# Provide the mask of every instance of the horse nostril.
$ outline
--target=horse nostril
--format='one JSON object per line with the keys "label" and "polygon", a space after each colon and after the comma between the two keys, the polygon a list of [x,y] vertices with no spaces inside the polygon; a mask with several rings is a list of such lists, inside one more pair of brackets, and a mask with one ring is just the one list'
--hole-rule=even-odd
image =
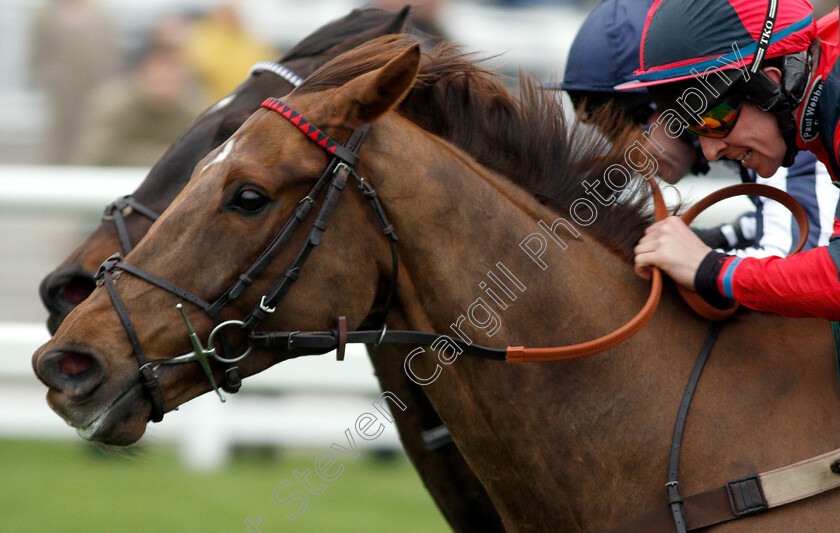
{"label": "horse nostril", "polygon": [[85,354],[71,352],[67,354],[59,360],[59,369],[62,374],[70,377],[77,376],[90,368],[94,361],[93,358]]}
{"label": "horse nostril", "polygon": [[92,277],[85,275],[74,275],[65,282],[60,288],[60,294],[69,304],[77,305],[86,299],[92,293],[95,288],[95,283]]}
{"label": "horse nostril", "polygon": [[87,298],[93,291],[95,287],[95,282],[92,275],[79,266],[76,266],[53,272],[43,279],[39,287],[39,292],[43,303],[50,313],[47,323],[50,333],[54,335],[62,321],[76,306]]}
{"label": "horse nostril", "polygon": [[102,364],[93,356],[86,353],[71,351],[54,351],[43,355],[35,361],[35,369],[38,376],[46,385],[74,397],[79,397],[91,394],[104,379],[105,373]]}

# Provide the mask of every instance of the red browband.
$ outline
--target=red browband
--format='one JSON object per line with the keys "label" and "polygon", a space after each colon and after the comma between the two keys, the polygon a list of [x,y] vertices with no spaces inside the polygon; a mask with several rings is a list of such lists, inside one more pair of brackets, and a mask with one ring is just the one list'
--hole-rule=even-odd
{"label": "red browband", "polygon": [[260,107],[272,110],[276,112],[288,120],[307,136],[311,140],[330,154],[335,156],[351,166],[355,166],[358,162],[358,156],[330,137],[296,111],[289,105],[281,100],[276,98],[267,98]]}

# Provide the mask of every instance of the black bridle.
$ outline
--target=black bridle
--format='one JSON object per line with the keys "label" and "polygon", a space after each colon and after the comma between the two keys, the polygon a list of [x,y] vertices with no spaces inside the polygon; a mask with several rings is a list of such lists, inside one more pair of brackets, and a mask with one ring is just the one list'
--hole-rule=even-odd
{"label": "black bridle", "polygon": [[[160,213],[141,203],[130,195],[116,199],[104,209],[102,221],[113,221],[120,243],[123,257],[128,255],[134,246],[125,219],[129,215],[134,213],[139,214],[154,223],[159,217]],[[253,75],[263,72],[269,72],[281,78],[293,87],[297,87],[302,83],[303,79],[285,66],[276,62],[265,61],[252,65],[248,75]],[[230,393],[236,393],[241,386],[241,378],[235,366],[230,366],[226,369],[224,379],[222,383],[222,389]],[[145,363],[141,362],[141,371],[144,381],[149,383],[146,388],[151,390],[155,387],[152,374],[148,370],[142,370]],[[135,335],[129,332],[130,337],[139,361],[145,361],[144,356]],[[223,357],[218,357],[219,361],[229,359],[229,343],[222,341]],[[105,264],[117,260],[118,254],[107,259]],[[218,314],[210,314],[208,309],[204,308],[213,319],[218,322]],[[192,301],[201,307],[205,302],[197,300]],[[161,415],[162,417],[162,406],[160,406]]]}
{"label": "black bridle", "polygon": [[123,254],[127,255],[133,248],[133,244],[125,221],[125,217],[133,213],[138,213],[153,222],[159,218],[160,214],[136,200],[130,195],[118,198],[108,205],[103,212],[102,221],[113,221],[120,241]]}
{"label": "black bridle", "polygon": [[[251,348],[236,358],[217,354],[212,340],[218,333],[223,348],[227,344],[221,330],[236,325],[249,334],[267,317],[271,314],[299,276],[302,268],[314,248],[318,245],[350,176],[355,176],[391,247],[394,268],[383,315],[391,305],[395,291],[398,262],[395,244],[397,239],[372,186],[357,175],[354,169],[359,160],[358,153],[370,127],[365,124],[352,132],[348,141],[343,145],[337,143],[289,107],[276,99],[267,99],[263,105],[288,119],[331,155],[332,159],[311,190],[298,204],[290,217],[268,246],[247,270],[239,276],[236,282],[212,303],[187,290],[124,261],[118,253],[103,262],[96,276],[97,282],[105,285],[130,342],[139,366],[141,381],[151,400],[152,408],[150,419],[156,422],[162,420],[164,408],[156,372],[160,365],[199,362],[217,394],[224,400],[216,384],[208,359],[213,358],[222,363],[233,365],[250,353]],[[217,324],[210,336],[207,349],[203,347],[182,311],[194,348],[193,352],[171,359],[151,362],[147,359],[129,315],[116,289],[113,274],[116,270],[128,273],[177,296],[201,309]],[[325,198],[311,229],[306,243],[280,279],[243,320],[222,322],[220,314],[223,307],[240,296],[268,266],[289,240],[300,224],[305,221],[315,202],[326,189]],[[226,376],[233,371],[237,371],[234,365],[226,370]]]}

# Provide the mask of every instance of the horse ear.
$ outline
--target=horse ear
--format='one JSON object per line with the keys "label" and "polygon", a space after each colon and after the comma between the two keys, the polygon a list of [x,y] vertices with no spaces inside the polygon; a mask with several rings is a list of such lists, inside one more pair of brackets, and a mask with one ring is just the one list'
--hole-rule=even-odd
{"label": "horse ear", "polygon": [[374,120],[399,103],[412,86],[417,75],[421,56],[420,45],[416,43],[380,68],[362,75],[345,84],[335,95],[336,108],[337,114],[343,114],[347,125],[354,127]]}

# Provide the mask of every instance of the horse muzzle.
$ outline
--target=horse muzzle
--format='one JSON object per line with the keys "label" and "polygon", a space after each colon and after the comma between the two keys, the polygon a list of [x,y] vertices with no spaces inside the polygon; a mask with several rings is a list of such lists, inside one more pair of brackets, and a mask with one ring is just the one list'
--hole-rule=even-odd
{"label": "horse muzzle", "polygon": [[32,365],[36,375],[48,387],[47,400],[51,408],[79,433],[83,438],[108,444],[124,446],[136,442],[144,433],[152,409],[142,385],[131,376],[116,378],[109,376],[104,359],[94,351],[69,345],[65,346],[46,345],[33,355]]}

